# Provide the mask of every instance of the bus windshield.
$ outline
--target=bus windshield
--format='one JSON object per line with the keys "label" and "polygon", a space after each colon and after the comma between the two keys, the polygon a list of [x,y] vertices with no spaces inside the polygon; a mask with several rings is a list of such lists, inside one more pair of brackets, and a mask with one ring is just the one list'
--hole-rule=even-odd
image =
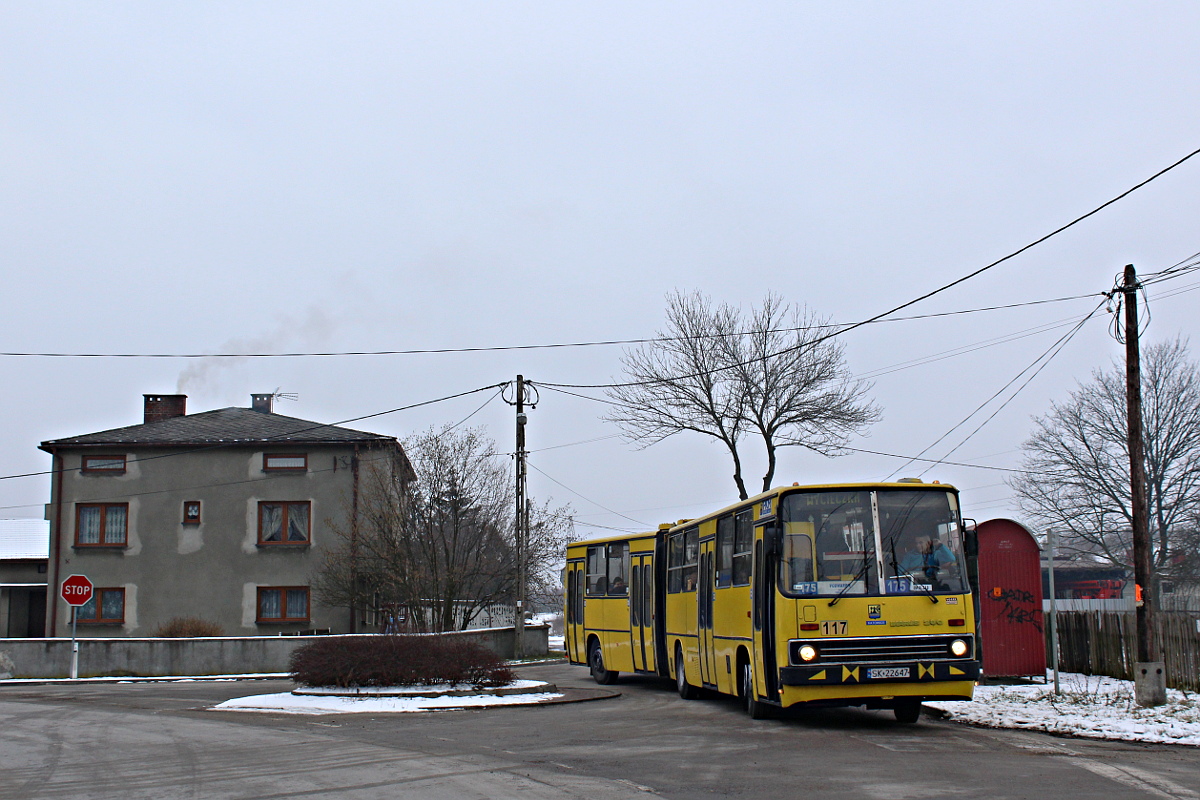
{"label": "bus windshield", "polygon": [[967,592],[962,543],[962,535],[955,496],[951,492],[935,491],[879,491],[878,500],[886,590],[888,594],[945,592],[962,593]]}
{"label": "bus windshield", "polygon": [[961,531],[955,495],[947,490],[906,490],[799,492],[786,495],[781,502],[782,537],[779,570],[780,591],[791,596],[840,596],[926,593],[965,593],[966,587]]}
{"label": "bus windshield", "polygon": [[833,491],[789,494],[782,501],[783,538],[780,567],[781,590],[790,595],[860,595],[877,591],[875,526],[873,520],[871,491]]}

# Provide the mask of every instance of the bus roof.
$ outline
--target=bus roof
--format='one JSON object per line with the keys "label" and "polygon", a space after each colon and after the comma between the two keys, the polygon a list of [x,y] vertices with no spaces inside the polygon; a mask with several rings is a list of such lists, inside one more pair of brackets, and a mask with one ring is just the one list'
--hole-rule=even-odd
{"label": "bus roof", "polygon": [[614,534],[605,536],[572,542],[567,545],[567,549],[579,546],[591,545],[639,539],[644,538],[653,538],[657,532],[649,531],[647,532],[619,534]]}
{"label": "bus roof", "polygon": [[743,507],[760,502],[765,499],[796,491],[823,491],[879,489],[902,490],[931,489],[958,491],[955,487],[946,483],[926,483],[916,479],[911,479],[892,482],[869,482],[802,485],[795,483],[789,486],[779,486],[767,491],[727,505],[714,511],[692,519],[682,520],[669,525],[669,530],[674,530],[704,521]]}
{"label": "bus roof", "polygon": [[[895,482],[868,482],[801,485],[797,483],[787,486],[779,486],[767,491],[727,505],[714,511],[695,518],[682,520],[660,526],[660,530],[668,529],[673,530],[691,525],[761,501],[767,498],[794,491],[819,491],[875,489],[903,490],[932,489],[957,491],[956,487],[947,483],[933,482],[927,483],[917,479],[903,479]],[[651,531],[639,533],[615,534],[573,542],[567,547],[622,541],[655,536],[657,532]]]}

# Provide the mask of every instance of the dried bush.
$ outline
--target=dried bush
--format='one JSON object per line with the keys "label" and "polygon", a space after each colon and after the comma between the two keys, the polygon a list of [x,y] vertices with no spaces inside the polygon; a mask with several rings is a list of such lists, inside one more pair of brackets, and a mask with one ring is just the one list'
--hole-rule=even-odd
{"label": "dried bush", "polygon": [[154,637],[179,638],[214,637],[224,635],[223,629],[218,625],[203,619],[191,617],[176,617],[159,626],[153,633]]}
{"label": "dried bush", "polygon": [[497,655],[484,646],[453,637],[390,635],[368,635],[351,637],[331,637],[318,640],[298,648],[291,656],[289,667],[293,681],[307,686],[364,687],[403,686],[444,684],[486,687],[502,685],[512,681],[512,673]]}

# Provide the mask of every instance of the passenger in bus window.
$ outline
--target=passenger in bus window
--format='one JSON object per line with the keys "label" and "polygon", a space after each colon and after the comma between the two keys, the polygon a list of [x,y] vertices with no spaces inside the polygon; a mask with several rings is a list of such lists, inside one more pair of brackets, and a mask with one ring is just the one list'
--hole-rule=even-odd
{"label": "passenger in bus window", "polygon": [[609,594],[614,595],[626,595],[628,591],[628,588],[626,583],[622,576],[618,575],[613,578]]}

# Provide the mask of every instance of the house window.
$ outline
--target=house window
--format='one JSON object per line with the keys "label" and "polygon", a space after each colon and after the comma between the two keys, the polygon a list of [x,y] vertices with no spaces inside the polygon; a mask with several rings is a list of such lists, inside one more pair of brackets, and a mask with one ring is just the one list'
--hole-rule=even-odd
{"label": "house window", "polygon": [[310,501],[298,502],[260,502],[259,507],[259,530],[258,543],[265,545],[287,545],[310,544]]}
{"label": "house window", "polygon": [[76,621],[82,624],[115,624],[124,622],[125,588],[95,588],[91,600],[76,609]]}
{"label": "house window", "polygon": [[127,541],[127,527],[128,503],[118,504],[81,504],[77,506],[77,520],[75,545],[81,547],[124,547]]}
{"label": "house window", "polygon": [[198,524],[201,520],[201,501],[185,501],[183,505],[183,524]]}
{"label": "house window", "polygon": [[309,591],[307,587],[258,587],[258,608],[257,623],[307,622],[309,618]]}
{"label": "house window", "polygon": [[82,472],[92,474],[124,474],[126,470],[126,455],[85,455],[82,459]]}
{"label": "house window", "polygon": [[307,454],[264,454],[264,460],[263,467],[264,471],[282,471],[303,472],[307,470]]}

